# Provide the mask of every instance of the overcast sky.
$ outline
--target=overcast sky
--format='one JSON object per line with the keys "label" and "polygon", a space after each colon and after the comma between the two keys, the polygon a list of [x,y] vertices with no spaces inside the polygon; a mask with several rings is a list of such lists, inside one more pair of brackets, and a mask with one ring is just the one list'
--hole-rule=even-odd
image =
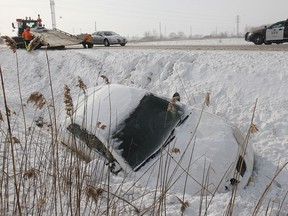
{"label": "overcast sky", "polygon": [[[239,32],[245,34],[245,27],[258,26],[265,24],[271,24],[278,21],[287,19],[288,0],[276,0],[272,1],[254,0],[148,0],[76,0],[55,0],[56,22],[56,27],[62,30],[73,34],[86,33],[91,33],[96,30],[112,30],[120,34],[131,37],[136,36],[141,37],[147,32],[159,34],[160,30],[162,34],[167,36],[172,32],[177,33],[181,31],[188,35],[205,35],[213,33],[226,32],[230,34],[237,32],[237,16],[239,16]],[[12,36],[17,33],[12,31],[11,23],[15,22],[16,18],[24,18],[26,17],[37,18],[37,14],[41,15],[43,22],[47,28],[52,28],[50,4],[50,0],[0,0],[0,34]]]}

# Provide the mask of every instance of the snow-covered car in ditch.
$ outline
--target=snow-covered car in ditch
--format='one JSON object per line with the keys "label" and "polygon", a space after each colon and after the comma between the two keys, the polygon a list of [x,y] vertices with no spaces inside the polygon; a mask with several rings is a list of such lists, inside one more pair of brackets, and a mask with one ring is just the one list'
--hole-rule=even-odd
{"label": "snow-covered car in ditch", "polygon": [[245,35],[245,40],[249,42],[252,42],[257,45],[265,44],[268,45],[274,43],[278,44],[288,42],[288,20],[284,20],[286,21],[280,21],[269,26],[268,27],[266,26],[262,29],[257,30],[252,32],[247,32]]}
{"label": "snow-covered car in ditch", "polygon": [[91,35],[93,39],[93,44],[98,45],[110,46],[111,45],[120,44],[121,46],[125,46],[127,42],[127,38],[116,33],[112,31],[98,31],[96,32],[95,32]]}
{"label": "snow-covered car in ditch", "polygon": [[122,173],[126,176],[135,176],[149,181],[149,186],[153,187],[159,176],[165,177],[168,189],[182,190],[187,184],[187,193],[195,194],[202,189],[209,194],[219,191],[229,190],[234,183],[243,188],[247,185],[252,174],[254,154],[251,145],[247,145],[239,129],[233,125],[214,115],[181,103],[177,95],[171,100],[154,94],[145,90],[116,84],[111,84],[89,89],[87,94],[81,99],[73,115],[73,122],[70,117],[65,117],[61,123],[61,139],[64,144],[73,148],[81,149],[87,155],[95,159],[101,157],[111,172],[115,174]]}

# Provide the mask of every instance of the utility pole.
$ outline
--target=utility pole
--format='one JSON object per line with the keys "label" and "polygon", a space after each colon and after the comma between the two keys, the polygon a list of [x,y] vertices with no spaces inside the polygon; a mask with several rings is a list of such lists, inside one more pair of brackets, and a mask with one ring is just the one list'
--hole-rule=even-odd
{"label": "utility pole", "polygon": [[237,36],[236,34],[237,38],[239,35],[239,28],[240,18],[238,14],[236,18],[237,28],[237,34],[236,32]]}
{"label": "utility pole", "polygon": [[52,21],[52,28],[55,29],[56,28],[56,24],[55,11],[55,4],[54,0],[50,0],[51,15]]}
{"label": "utility pole", "polygon": [[162,38],[161,27],[161,21],[159,24],[159,27],[160,39]]}

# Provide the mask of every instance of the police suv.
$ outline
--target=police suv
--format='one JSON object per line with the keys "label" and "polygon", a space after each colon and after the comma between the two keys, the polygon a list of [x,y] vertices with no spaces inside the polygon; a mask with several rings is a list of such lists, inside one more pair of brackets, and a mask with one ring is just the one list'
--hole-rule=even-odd
{"label": "police suv", "polygon": [[288,19],[284,21],[280,21],[269,26],[268,27],[266,26],[262,29],[257,30],[252,32],[247,32],[245,35],[245,40],[249,42],[253,42],[254,44],[259,45],[263,44],[269,45],[273,43],[280,44],[286,42],[288,42]]}

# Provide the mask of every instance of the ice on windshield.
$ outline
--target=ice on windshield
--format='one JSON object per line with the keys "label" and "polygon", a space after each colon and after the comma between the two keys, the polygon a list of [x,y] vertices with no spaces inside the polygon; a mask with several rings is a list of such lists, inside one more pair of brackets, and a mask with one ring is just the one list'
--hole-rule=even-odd
{"label": "ice on windshield", "polygon": [[119,129],[114,132],[112,136],[115,145],[114,148],[124,159],[132,169],[136,170],[152,156],[155,153],[162,147],[165,141],[182,116],[182,112],[179,105],[175,104],[175,108],[173,112],[167,111],[169,101],[150,94],[144,96],[137,107],[123,123],[118,127]]}

